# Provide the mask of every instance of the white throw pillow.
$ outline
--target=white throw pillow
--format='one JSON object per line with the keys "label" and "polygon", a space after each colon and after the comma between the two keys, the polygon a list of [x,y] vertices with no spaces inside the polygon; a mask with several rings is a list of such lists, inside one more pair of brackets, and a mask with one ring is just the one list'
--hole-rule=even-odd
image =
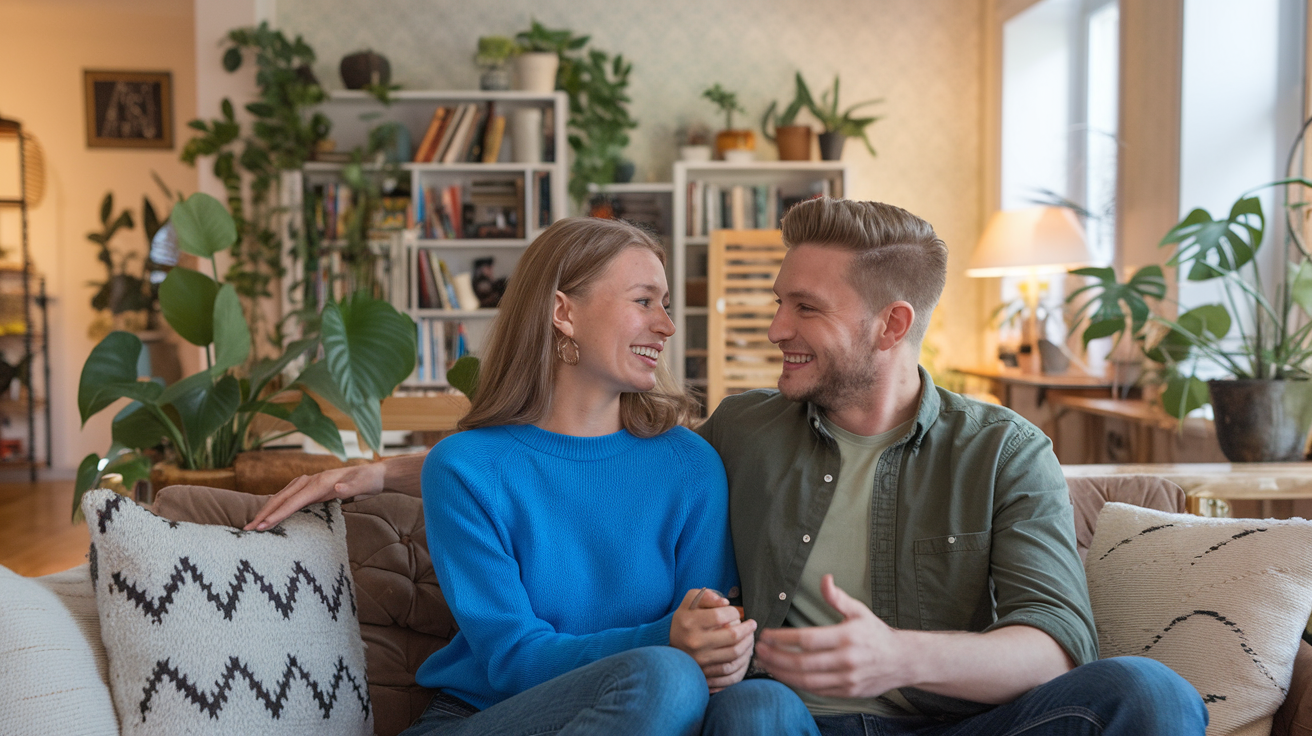
{"label": "white throw pillow", "polygon": [[23,577],[0,565],[0,731],[8,736],[112,736],[119,732],[109,688],[99,675],[95,656],[83,633],[57,596],[36,580]]}
{"label": "white throw pillow", "polygon": [[340,504],[336,501],[310,506],[266,532],[245,532],[225,526],[210,526],[162,519],[112,491],[86,493],[81,506],[91,532],[90,568],[109,665],[111,687],[123,734],[371,734],[373,720]]}
{"label": "white throw pillow", "polygon": [[1287,695],[1301,634],[1312,608],[1312,522],[1301,520],[1215,519],[1167,513],[1120,503],[1109,503],[1102,509],[1086,561],[1086,572],[1102,657],[1134,655],[1152,658],[1172,668],[1199,690],[1209,710],[1208,736],[1269,734],[1273,715]]}

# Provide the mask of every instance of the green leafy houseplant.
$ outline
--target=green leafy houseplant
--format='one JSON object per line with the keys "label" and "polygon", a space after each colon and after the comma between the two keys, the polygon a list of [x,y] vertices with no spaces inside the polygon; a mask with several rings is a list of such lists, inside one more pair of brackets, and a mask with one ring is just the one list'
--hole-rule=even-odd
{"label": "green leafy houseplant", "polygon": [[535,19],[531,19],[530,30],[518,32],[515,37],[519,52],[528,52],[557,53],[561,58],[562,66],[570,59],[568,52],[580,50],[588,44],[590,36],[575,37],[572,31],[565,29],[549,29]]}
{"label": "green leafy houseplant", "polygon": [[725,116],[725,130],[734,130],[732,121],[734,112],[741,112],[745,114],[746,110],[739,104],[736,92],[732,92],[725,89],[717,82],[711,87],[703,91],[702,96],[716,105]]}
{"label": "green leafy houseplant", "polygon": [[[340,456],[345,456],[339,433],[310,392],[352,417],[364,445],[381,450],[381,401],[413,370],[416,353],[415,323],[386,302],[360,295],[325,305],[318,332],[291,343],[280,355],[260,360],[244,368],[251,351],[251,339],[234,284],[219,281],[214,257],[237,242],[236,222],[215,198],[197,193],[174,207],[173,218],[180,249],[210,263],[214,278],[187,268],[175,267],[161,285],[159,298],[163,315],[182,338],[205,349],[206,368],[171,385],[138,376],[143,343],[133,334],[114,331],[95,347],[82,369],[77,402],[83,423],[123,397],[132,401],[113,418],[113,444],[106,458],[88,454],[79,467],[74,504],[76,510],[81,493],[95,485],[102,472],[124,471],[127,484],[147,468],[146,453],[160,445],[184,470],[231,467],[238,452],[253,449],[282,435],[260,437],[250,433],[251,423],[260,414],[283,420]],[[282,372],[302,357],[312,359],[293,381],[282,382]],[[295,390],[305,390],[296,401]]]}
{"label": "green leafy houseplant", "polygon": [[[316,54],[299,35],[291,40],[264,22],[257,27],[238,28],[229,32],[222,65],[230,73],[240,70],[247,55],[252,56],[256,67],[255,80],[260,97],[244,107],[255,119],[245,134],[229,99],[222,100],[220,118],[192,121],[187,124],[199,133],[183,146],[182,161],[194,165],[201,156],[214,156],[213,173],[223,183],[239,238],[226,279],[247,303],[272,296],[270,285],[283,274],[277,226],[276,186],[281,171],[299,168],[312,157],[316,145],[328,136],[331,125],[325,114],[310,111],[327,96],[310,70]],[[318,269],[317,253],[309,252],[304,264],[307,274]],[[273,345],[282,345],[281,331],[273,328],[268,335]],[[249,209],[243,199],[243,180],[249,184]],[[261,320],[261,310],[250,309],[252,320]],[[255,321],[257,335],[263,326]]]}
{"label": "green leafy houseplant", "polygon": [[770,131],[771,127],[777,128],[791,126],[796,124],[796,119],[801,110],[811,108],[815,105],[808,87],[798,71],[795,75],[795,95],[791,103],[780,112],[776,113],[778,105],[777,101],[772,101],[762,118],[761,125],[761,130],[768,140],[774,141],[775,137]]}
{"label": "green leafy houseplant", "polygon": [[[1264,241],[1267,222],[1256,192],[1275,186],[1312,186],[1312,182],[1293,177],[1258,187],[1241,195],[1224,218],[1216,219],[1206,209],[1196,208],[1164,236],[1158,246],[1175,249],[1166,265],[1182,269],[1187,280],[1198,282],[1218,281],[1225,302],[1198,306],[1170,318],[1162,314],[1164,307],[1180,305],[1167,299],[1166,283],[1160,266],[1147,266],[1122,283],[1111,268],[1076,269],[1070,273],[1097,279],[1068,296],[1068,303],[1085,296],[1090,299],[1077,312],[1072,333],[1088,317],[1082,337],[1084,343],[1105,336],[1133,339],[1145,357],[1161,365],[1165,386],[1161,398],[1164,409],[1180,418],[1209,402],[1208,383],[1197,376],[1201,362],[1210,361],[1237,379],[1308,379],[1312,342],[1312,261],[1295,236],[1294,241],[1300,257],[1286,266],[1272,298],[1268,298],[1255,257]],[[1232,326],[1237,329],[1238,338],[1230,336]]]}
{"label": "green leafy houseplant", "polygon": [[499,68],[504,66],[510,58],[518,52],[519,48],[515,41],[505,36],[486,36],[478,38],[477,52],[474,59],[476,66],[488,68]]}
{"label": "green leafy houseplant", "polygon": [[818,101],[813,98],[809,109],[821,123],[825,133],[836,133],[847,137],[860,138],[872,156],[878,155],[869,140],[866,129],[869,125],[881,119],[883,116],[855,117],[857,109],[882,102],[882,98],[857,103],[839,112],[839,77],[836,75],[831,89],[822,92]]}
{"label": "green leafy houseplant", "polygon": [[[106,267],[106,279],[102,282],[89,282],[88,286],[97,287],[96,294],[92,297],[91,304],[96,311],[109,310],[112,314],[150,309],[151,304],[145,270],[147,259],[142,259],[142,271],[140,275],[128,273],[129,266],[140,257],[139,253],[130,251],[117,256],[110,246],[111,242],[120,229],[132,230],[135,226],[131,210],[125,209],[115,217],[113,193],[106,193],[100,208],[101,231],[88,233],[87,239],[99,247],[98,260]],[[155,213],[147,199],[145,205],[150,215]],[[156,230],[159,224],[156,218],[155,224]]]}

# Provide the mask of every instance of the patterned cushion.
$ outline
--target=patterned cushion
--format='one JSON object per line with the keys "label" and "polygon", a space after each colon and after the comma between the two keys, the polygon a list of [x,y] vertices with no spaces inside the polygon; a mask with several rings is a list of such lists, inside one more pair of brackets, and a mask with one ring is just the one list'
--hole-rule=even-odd
{"label": "patterned cushion", "polygon": [[57,595],[34,579],[27,579],[0,565],[0,732],[7,734],[41,736],[57,734],[73,736],[114,736],[118,729],[109,689],[99,675],[93,647]]}
{"label": "patterned cushion", "polygon": [[109,490],[86,493],[81,505],[91,533],[90,568],[110,671],[111,689],[123,734],[234,733],[372,734],[372,710],[366,683],[365,660],[356,611],[356,600],[347,562],[345,527],[338,501],[310,506],[266,533],[164,520]]}
{"label": "patterned cushion", "polygon": [[1302,628],[1312,610],[1312,522],[1301,520],[1213,519],[1157,511],[1110,502],[1102,510],[1085,565],[1102,657],[1137,655],[1156,659],[1178,672],[1202,694],[1210,713],[1208,736],[1269,734],[1272,717],[1287,695]]}

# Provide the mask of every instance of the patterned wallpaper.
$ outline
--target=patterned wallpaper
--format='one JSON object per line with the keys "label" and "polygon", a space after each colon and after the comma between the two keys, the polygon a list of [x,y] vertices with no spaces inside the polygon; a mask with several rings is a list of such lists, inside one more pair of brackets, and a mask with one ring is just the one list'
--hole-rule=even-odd
{"label": "patterned wallpaper", "polygon": [[[471,60],[478,35],[511,35],[528,26],[531,15],[550,27],[565,27],[590,36],[597,47],[623,54],[632,61],[631,110],[640,125],[627,152],[637,165],[637,180],[668,180],[676,151],[675,129],[694,121],[720,127],[713,105],[699,96],[702,89],[717,81],[737,92],[753,128],[771,100],[791,101],[793,70],[801,70],[814,91],[841,75],[841,100],[847,104],[881,96],[885,102],[871,109],[887,117],[868,129],[879,156],[873,159],[859,142],[848,143],[844,156],[852,166],[850,197],[881,200],[902,206],[932,222],[952,253],[949,280],[933,341],[952,348],[943,358],[950,362],[976,362],[982,321],[979,285],[961,275],[980,228],[980,199],[983,0],[635,0],[305,0],[276,0],[276,23],[286,32],[302,34],[321,57],[315,71],[327,87],[341,87],[337,66],[342,55],[369,47],[389,57],[395,82],[411,89],[475,88],[478,74]],[[774,158],[772,146],[765,142],[759,157]]]}

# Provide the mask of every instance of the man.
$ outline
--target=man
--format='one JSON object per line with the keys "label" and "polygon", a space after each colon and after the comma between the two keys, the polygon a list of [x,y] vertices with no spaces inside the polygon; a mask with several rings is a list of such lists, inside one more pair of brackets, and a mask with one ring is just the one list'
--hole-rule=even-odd
{"label": "man", "polygon": [[947,249],[927,222],[901,209],[880,203],[817,199],[794,206],[782,223],[788,252],[774,286],[779,306],[768,336],[785,354],[778,391],[753,391],[725,399],[698,432],[720,452],[729,478],[731,524],[746,614],[760,625],[756,664],[801,694],[823,734],[1088,733],[1203,733],[1207,712],[1196,690],[1167,667],[1141,657],[1096,661],[1097,643],[1066,485],[1048,439],[1028,422],[1005,408],[975,402],[936,387],[918,363],[921,342],[946,280]]}

